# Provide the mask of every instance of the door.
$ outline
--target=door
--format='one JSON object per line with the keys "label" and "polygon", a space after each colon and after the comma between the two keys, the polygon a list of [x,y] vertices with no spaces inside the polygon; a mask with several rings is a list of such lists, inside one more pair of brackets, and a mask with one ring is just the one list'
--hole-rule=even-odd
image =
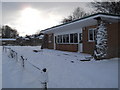
{"label": "door", "polygon": [[82,28],[78,36],[79,36],[78,40],[79,38],[78,46],[79,52],[83,52],[83,39]]}

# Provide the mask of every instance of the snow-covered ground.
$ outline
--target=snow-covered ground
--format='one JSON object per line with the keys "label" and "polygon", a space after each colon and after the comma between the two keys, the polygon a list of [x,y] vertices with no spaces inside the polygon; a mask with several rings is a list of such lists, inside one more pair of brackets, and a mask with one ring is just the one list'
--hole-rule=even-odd
{"label": "snow-covered ground", "polygon": [[2,47],[0,47],[0,89],[2,89]]}
{"label": "snow-covered ground", "polygon": [[2,83],[3,88],[39,88],[43,87],[41,85],[42,76],[41,78],[41,71],[37,69],[30,64],[32,64],[40,68],[40,69],[47,68],[48,72],[48,80],[49,80],[48,84],[48,88],[117,88],[118,86],[118,59],[116,58],[109,60],[97,61],[91,60],[93,61],[84,61],[86,62],[80,61],[80,60],[90,55],[86,54],[71,52],[67,52],[54,50],[44,49],[40,52],[33,52],[33,50],[40,50],[40,47],[36,46],[37,47],[33,46],[6,46],[11,48],[18,53],[19,57],[22,55],[26,58],[27,58],[27,61],[25,61],[25,68],[22,68],[20,61],[18,62],[15,60],[8,57],[8,53],[7,52],[3,52],[2,55],[2,67],[3,73],[2,71],[3,79],[3,85]]}

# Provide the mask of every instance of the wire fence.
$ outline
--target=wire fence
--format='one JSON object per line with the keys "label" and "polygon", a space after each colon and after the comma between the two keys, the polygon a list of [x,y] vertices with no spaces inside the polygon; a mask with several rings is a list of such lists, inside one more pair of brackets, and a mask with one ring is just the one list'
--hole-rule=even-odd
{"label": "wire fence", "polygon": [[[29,60],[22,55],[20,55],[15,51],[8,47],[3,46],[3,52],[7,53],[8,57],[13,59],[17,62],[20,62],[22,67],[24,68],[25,66],[25,62],[29,63],[31,66],[38,70],[42,72],[42,69],[41,69],[35,65],[28,61]],[[40,84],[42,84],[42,88],[44,88],[44,90],[47,90],[47,82],[46,81],[47,81],[49,80],[45,80],[45,82],[44,81]],[[45,72],[44,71],[44,73],[45,73]],[[46,77],[45,76],[45,78],[46,78]]]}

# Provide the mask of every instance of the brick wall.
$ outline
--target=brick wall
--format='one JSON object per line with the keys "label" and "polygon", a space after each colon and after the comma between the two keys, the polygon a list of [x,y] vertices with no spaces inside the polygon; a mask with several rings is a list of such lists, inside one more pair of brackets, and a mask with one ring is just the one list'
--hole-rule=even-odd
{"label": "brick wall", "polygon": [[56,49],[59,50],[66,51],[77,52],[78,50],[78,45],[76,44],[56,44]]}
{"label": "brick wall", "polygon": [[83,30],[83,53],[93,54],[93,53],[95,46],[95,42],[89,42],[88,39],[88,30],[91,28],[96,28],[96,26],[87,26],[89,27],[85,27]]}
{"label": "brick wall", "polygon": [[48,35],[46,34],[44,34],[44,39],[43,37],[42,44],[43,48],[48,48]]}
{"label": "brick wall", "polygon": [[51,34],[45,34],[43,42],[43,48],[54,49],[54,34],[53,33]]}
{"label": "brick wall", "polygon": [[115,57],[118,57],[118,53],[120,53],[119,50],[120,52],[120,47],[119,49],[118,44],[120,44],[120,42],[118,42],[118,35],[120,35],[118,31],[119,28],[120,30],[120,22],[118,23],[114,23],[110,24],[107,26],[108,28],[107,27],[108,31],[108,53],[107,51],[108,55],[109,58]]}
{"label": "brick wall", "polygon": [[[120,47],[119,49],[120,41],[118,39],[118,34],[119,34],[118,30],[120,27],[120,23],[111,23],[113,24],[109,24],[107,25],[108,35],[108,46],[107,57],[105,58],[109,58],[118,57],[118,54],[120,54]],[[95,45],[95,42],[88,42],[88,29],[92,28],[96,28],[96,26],[91,26],[84,28],[83,33],[83,51],[84,53],[93,54],[94,49]]]}

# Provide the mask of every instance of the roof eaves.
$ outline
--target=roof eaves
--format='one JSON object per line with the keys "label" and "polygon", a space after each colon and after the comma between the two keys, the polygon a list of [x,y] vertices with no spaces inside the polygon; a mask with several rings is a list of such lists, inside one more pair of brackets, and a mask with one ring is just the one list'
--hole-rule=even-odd
{"label": "roof eaves", "polygon": [[94,14],[80,18],[80,19],[75,20],[62,24],[51,27],[41,31],[47,31],[53,28],[54,28],[65,25],[78,21],[84,19],[94,16],[99,15],[104,15],[111,16],[115,16],[120,17],[120,15],[109,14],[105,13],[98,13]]}

